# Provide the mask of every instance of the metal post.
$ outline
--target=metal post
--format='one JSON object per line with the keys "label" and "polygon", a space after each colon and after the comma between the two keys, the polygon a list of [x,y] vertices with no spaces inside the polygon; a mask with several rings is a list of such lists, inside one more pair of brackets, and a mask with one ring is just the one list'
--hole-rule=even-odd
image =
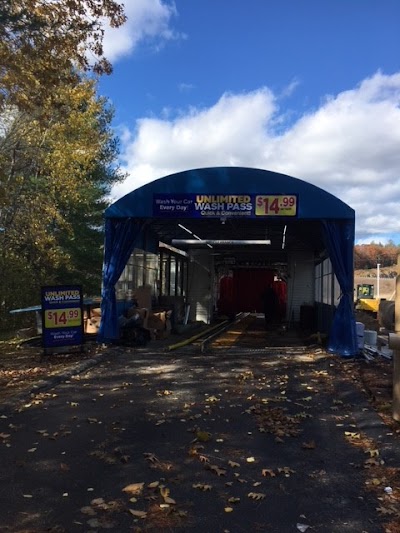
{"label": "metal post", "polygon": [[[400,346],[394,346],[393,357],[393,403],[392,407],[393,417],[396,421],[400,421]],[[395,307],[395,333],[397,337],[400,333],[400,274],[399,276],[400,268],[400,255],[397,256],[397,269],[396,284]]]}
{"label": "metal post", "polygon": [[377,263],[377,292],[376,297],[379,298],[380,298],[380,263]]}

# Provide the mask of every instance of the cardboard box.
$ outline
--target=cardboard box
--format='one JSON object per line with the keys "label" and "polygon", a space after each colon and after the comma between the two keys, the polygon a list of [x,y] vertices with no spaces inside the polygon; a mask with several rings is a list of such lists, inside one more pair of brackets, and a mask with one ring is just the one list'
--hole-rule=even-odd
{"label": "cardboard box", "polygon": [[149,315],[147,323],[149,328],[152,329],[160,330],[164,330],[166,325],[166,312],[164,311],[162,312],[150,312]]}
{"label": "cardboard box", "polygon": [[170,335],[172,327],[170,318],[171,318],[172,311],[163,311],[159,312],[150,312],[147,323],[147,328],[155,330],[156,339],[162,339],[167,337]]}
{"label": "cardboard box", "polygon": [[99,317],[91,317],[89,320],[86,316],[86,318],[84,318],[84,332],[87,333],[93,334],[97,334],[99,330],[101,318]]}
{"label": "cardboard box", "polygon": [[152,295],[151,286],[149,285],[144,285],[146,286],[141,286],[135,289],[134,293],[133,294],[133,299],[135,299],[139,308],[151,309],[152,305]]}

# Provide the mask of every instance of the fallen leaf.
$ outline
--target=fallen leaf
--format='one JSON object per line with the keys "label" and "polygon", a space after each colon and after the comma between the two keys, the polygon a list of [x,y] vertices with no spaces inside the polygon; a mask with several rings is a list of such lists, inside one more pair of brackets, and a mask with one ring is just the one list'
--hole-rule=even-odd
{"label": "fallen leaf", "polygon": [[262,472],[262,476],[266,477],[268,476],[272,477],[276,477],[276,475],[273,470],[269,469],[263,469]]}
{"label": "fallen leaf", "polygon": [[278,473],[281,473],[285,475],[285,477],[290,477],[290,474],[294,474],[295,472],[295,471],[288,467],[284,467],[282,468],[278,468]]}
{"label": "fallen leaf", "polygon": [[260,501],[261,500],[265,499],[265,494],[263,493],[250,492],[249,494],[248,492],[248,497],[254,500]]}
{"label": "fallen leaf", "polygon": [[144,485],[144,483],[132,483],[134,484],[130,484],[123,488],[122,491],[125,492],[136,495],[140,494],[142,492]]}
{"label": "fallen leaf", "polygon": [[303,533],[310,527],[309,525],[300,523],[297,523],[296,526],[299,531]]}
{"label": "fallen leaf", "polygon": [[233,468],[239,468],[240,466],[240,464],[236,462],[229,460],[228,463],[229,466]]}
{"label": "fallen leaf", "polygon": [[159,485],[159,481],[155,481],[151,483],[148,486],[148,488],[157,488]]}
{"label": "fallen leaf", "polygon": [[159,505],[160,509],[169,509],[170,507],[170,505],[166,503],[162,503]]}
{"label": "fallen leaf", "polygon": [[379,456],[379,450],[377,449],[367,449],[366,452],[370,454],[370,457],[375,457]]}
{"label": "fallen leaf", "polygon": [[154,453],[145,453],[143,454],[145,458],[145,459],[152,463],[159,462],[159,460]]}
{"label": "fallen leaf", "polygon": [[231,507],[225,507],[224,510],[227,514],[228,513],[233,512],[233,508]]}
{"label": "fallen leaf", "polygon": [[218,402],[221,400],[215,396],[211,396],[205,400],[207,401],[205,402]]}
{"label": "fallen leaf", "polygon": [[96,517],[95,519],[91,519],[87,521],[87,524],[92,528],[96,528],[101,527],[101,525],[98,519]]}
{"label": "fallen leaf", "polygon": [[225,476],[227,471],[224,469],[220,468],[216,465],[210,465],[208,468],[212,471],[219,476]]}
{"label": "fallen leaf", "polygon": [[209,432],[203,431],[198,430],[196,433],[196,437],[199,442],[206,442],[210,441],[211,437],[211,435]]}
{"label": "fallen leaf", "polygon": [[396,514],[396,511],[390,508],[385,508],[381,506],[375,509],[383,515],[391,515]]}
{"label": "fallen leaf", "polygon": [[255,458],[253,457],[248,457],[247,459],[246,457],[246,462],[250,463],[254,463],[255,462]]}
{"label": "fallen leaf", "polygon": [[305,449],[314,449],[316,448],[316,444],[314,440],[312,440],[308,442],[303,442],[302,444],[302,448]]}
{"label": "fallen leaf", "polygon": [[143,519],[147,517],[147,512],[135,510],[129,509],[129,511],[134,517],[141,518]]}
{"label": "fallen leaf", "polygon": [[228,503],[238,503],[240,502],[240,498],[238,497],[231,497],[228,499]]}
{"label": "fallen leaf", "polygon": [[173,498],[169,497],[170,491],[170,489],[166,487],[160,486],[160,493],[164,500],[164,503],[175,505],[176,503],[176,502]]}
{"label": "fallen leaf", "polygon": [[90,503],[95,506],[101,506],[105,504],[105,500],[102,498],[94,498]]}
{"label": "fallen leaf", "polygon": [[346,436],[351,439],[360,439],[361,437],[360,433],[345,431],[345,436]]}
{"label": "fallen leaf", "polygon": [[170,493],[170,489],[166,487],[162,486],[160,486],[160,493],[163,498],[168,497]]}
{"label": "fallen leaf", "polygon": [[80,509],[81,513],[91,516],[95,516],[96,515],[96,511],[90,506],[85,506]]}
{"label": "fallen leaf", "polygon": [[207,491],[211,491],[212,487],[212,485],[199,483],[195,483],[197,484],[193,484],[192,487],[200,490],[205,492]]}
{"label": "fallen leaf", "polygon": [[374,466],[379,466],[385,463],[383,462],[385,461],[371,457],[364,462],[364,467],[366,468],[370,468]]}
{"label": "fallen leaf", "polygon": [[380,480],[379,478],[373,478],[370,480],[370,484],[371,483],[373,484],[371,485],[378,486],[384,482],[384,480]]}

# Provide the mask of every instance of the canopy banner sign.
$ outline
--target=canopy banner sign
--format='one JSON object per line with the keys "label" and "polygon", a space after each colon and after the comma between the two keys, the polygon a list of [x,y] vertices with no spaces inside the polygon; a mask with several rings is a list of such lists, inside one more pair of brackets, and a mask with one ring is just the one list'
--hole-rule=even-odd
{"label": "canopy banner sign", "polygon": [[247,218],[270,217],[296,217],[298,213],[298,195],[294,194],[183,194],[173,194],[162,193],[153,195],[153,216],[165,218],[201,218],[224,217],[242,217]]}
{"label": "canopy banner sign", "polygon": [[69,346],[83,345],[84,340],[83,325],[83,304],[82,287],[74,285],[67,285],[63,286],[44,286],[41,290],[42,319],[43,327],[43,344],[45,349]]}

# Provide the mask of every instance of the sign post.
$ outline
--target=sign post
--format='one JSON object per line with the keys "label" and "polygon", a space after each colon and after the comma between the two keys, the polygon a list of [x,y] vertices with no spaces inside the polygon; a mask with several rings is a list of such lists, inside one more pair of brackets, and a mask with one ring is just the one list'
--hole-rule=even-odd
{"label": "sign post", "polygon": [[83,304],[82,287],[74,285],[67,285],[63,286],[48,286],[42,287],[41,294],[43,337],[44,354],[47,354],[49,350],[70,346],[80,346],[83,350],[84,339],[83,316]]}

